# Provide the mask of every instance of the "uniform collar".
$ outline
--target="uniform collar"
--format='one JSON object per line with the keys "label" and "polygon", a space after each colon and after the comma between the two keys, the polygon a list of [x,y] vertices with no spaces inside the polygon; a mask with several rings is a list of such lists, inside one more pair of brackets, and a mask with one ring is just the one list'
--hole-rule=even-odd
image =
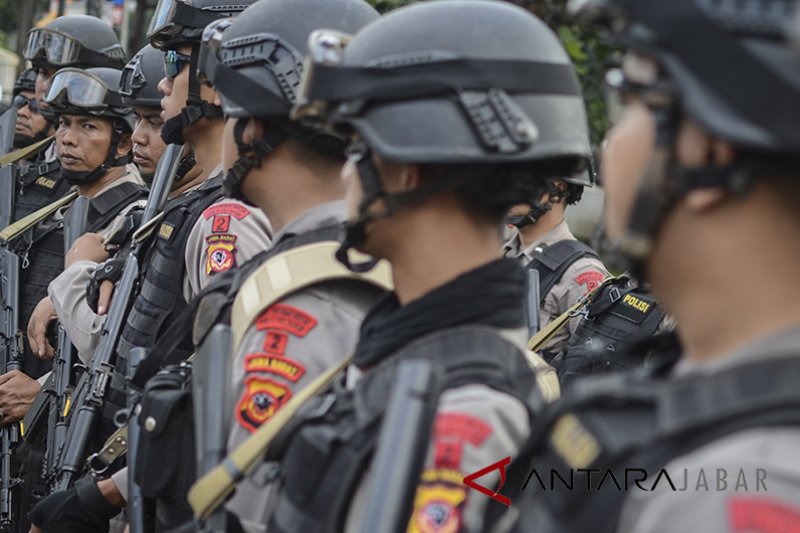
{"label": "uniform collar", "polygon": [[344,199],[335,201],[319,204],[307,210],[293,219],[275,235],[274,242],[277,243],[287,236],[306,233],[324,227],[344,223],[347,219],[347,209]]}
{"label": "uniform collar", "polygon": [[518,230],[515,234],[504,246],[506,257],[520,259],[525,265],[534,259],[536,248],[544,245],[548,245],[565,240],[574,240],[575,238],[564,219],[561,222],[525,249],[521,251],[521,243]]}

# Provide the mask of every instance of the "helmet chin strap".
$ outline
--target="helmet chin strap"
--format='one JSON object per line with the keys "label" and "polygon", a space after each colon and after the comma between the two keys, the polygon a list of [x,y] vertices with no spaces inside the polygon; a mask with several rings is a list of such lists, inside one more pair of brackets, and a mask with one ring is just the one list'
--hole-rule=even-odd
{"label": "helmet chin strap", "polygon": [[191,126],[204,117],[209,118],[222,118],[223,114],[221,107],[203,100],[200,95],[201,85],[196,76],[197,65],[199,53],[199,44],[193,44],[189,68],[188,91],[186,103],[180,114],[165,121],[161,129],[161,137],[166,144],[184,144],[184,128]]}
{"label": "helmet chin strap", "polygon": [[564,195],[561,189],[557,186],[555,182],[548,182],[547,186],[548,200],[543,203],[536,201],[526,215],[510,216],[506,217],[506,223],[519,229],[534,224],[551,209],[554,204],[562,200]]}
{"label": "helmet chin strap", "polygon": [[238,157],[223,179],[223,189],[226,195],[252,205],[242,191],[241,186],[248,173],[254,168],[259,168],[263,158],[273,152],[277,146],[287,138],[286,134],[277,127],[269,127],[264,137],[255,140],[251,143],[244,143],[243,134],[248,122],[244,119],[239,119],[234,126],[234,140],[237,146]]}

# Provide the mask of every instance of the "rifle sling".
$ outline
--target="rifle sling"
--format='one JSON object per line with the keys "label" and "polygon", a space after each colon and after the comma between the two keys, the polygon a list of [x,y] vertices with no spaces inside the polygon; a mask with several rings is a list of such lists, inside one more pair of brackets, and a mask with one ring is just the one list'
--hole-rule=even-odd
{"label": "rifle sling", "polygon": [[72,191],[62,198],[9,225],[0,232],[0,245],[7,246],[9,242],[17,238],[28,230],[49,217],[61,208],[72,202],[78,195],[78,191]]}
{"label": "rifle sling", "polygon": [[8,153],[0,158],[0,166],[18,162],[19,161],[26,158],[30,155],[36,152],[54,140],[54,136],[50,136],[30,145]]}

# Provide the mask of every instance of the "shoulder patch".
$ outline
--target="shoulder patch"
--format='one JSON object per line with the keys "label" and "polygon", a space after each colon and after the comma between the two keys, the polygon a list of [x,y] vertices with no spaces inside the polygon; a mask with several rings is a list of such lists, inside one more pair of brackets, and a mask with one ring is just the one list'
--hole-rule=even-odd
{"label": "shoulder patch", "polygon": [[50,190],[54,189],[56,185],[56,181],[54,179],[43,176],[41,176],[36,179],[34,183],[39,186]]}
{"label": "shoulder patch", "polygon": [[457,533],[462,531],[464,506],[467,497],[466,488],[461,481],[462,476],[458,471],[443,469],[430,469],[423,472],[421,478],[421,483],[417,488],[411,520],[408,529],[408,533]]}
{"label": "shoulder patch", "polygon": [[471,415],[459,413],[443,413],[437,415],[433,427],[432,438],[434,446],[434,463],[437,468],[460,469],[463,454],[463,446],[465,442],[475,447],[481,446],[491,433],[491,426],[484,421]]}
{"label": "shoulder patch", "polygon": [[265,352],[275,355],[284,355],[288,341],[288,337],[286,333],[275,331],[267,331],[266,333],[264,342],[262,348]]}
{"label": "shoulder patch", "polygon": [[278,303],[271,306],[260,315],[256,321],[256,328],[259,330],[266,330],[271,329],[286,332],[302,338],[312,330],[317,324],[317,320],[311,315],[295,307],[285,304]]}
{"label": "shoulder patch", "polygon": [[579,285],[586,285],[586,293],[587,293],[593,290],[601,284],[605,277],[601,272],[594,270],[590,271],[584,272],[575,277],[575,282]]}
{"label": "shoulder patch", "polygon": [[226,234],[206,236],[207,249],[206,247],[206,274],[209,275],[227,271],[236,266],[236,248],[235,244],[237,239],[236,235]]}
{"label": "shoulder patch", "polygon": [[730,532],[746,532],[757,531],[763,533],[784,533],[800,531],[800,509],[764,498],[742,497],[738,497],[729,499],[728,506]]}
{"label": "shoulder patch", "polygon": [[612,312],[617,315],[627,319],[640,325],[653,309],[655,301],[640,294],[627,293],[622,299],[619,305],[614,308]]}
{"label": "shoulder patch", "polygon": [[270,419],[292,396],[287,386],[267,378],[256,376],[250,376],[245,379],[245,390],[236,408],[236,417],[241,426],[251,432],[256,431],[262,424]]}
{"label": "shoulder patch", "polygon": [[205,219],[209,219],[213,216],[224,215],[233,215],[237,220],[241,220],[250,214],[250,211],[244,206],[237,203],[225,202],[223,203],[215,204],[207,208],[202,214]]}
{"label": "shoulder patch", "polygon": [[225,233],[229,232],[231,215],[224,214],[226,215],[214,215],[212,222],[212,233]]}
{"label": "shoulder patch", "polygon": [[254,353],[246,356],[245,361],[245,372],[259,372],[275,374],[284,378],[292,382],[297,382],[306,371],[303,365],[289,358],[272,355],[265,353]]}
{"label": "shoulder patch", "polygon": [[164,221],[159,228],[158,233],[158,237],[169,241],[171,239],[174,232],[175,226]]}

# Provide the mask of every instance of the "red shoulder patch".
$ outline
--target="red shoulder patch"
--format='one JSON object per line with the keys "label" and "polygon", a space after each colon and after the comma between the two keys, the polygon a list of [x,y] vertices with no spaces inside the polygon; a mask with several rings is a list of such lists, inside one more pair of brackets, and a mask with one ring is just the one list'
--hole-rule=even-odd
{"label": "red shoulder patch", "polygon": [[266,330],[270,329],[287,332],[299,337],[303,337],[317,325],[317,320],[311,315],[293,306],[278,303],[271,306],[260,315],[256,322],[256,328],[259,330]]}
{"label": "red shoulder patch", "polygon": [[250,376],[245,379],[245,391],[237,406],[236,417],[239,423],[250,432],[256,431],[260,426],[271,418],[292,396],[287,386],[267,378],[259,376]]}
{"label": "red shoulder patch", "polygon": [[485,421],[470,415],[459,413],[443,413],[437,415],[434,424],[432,436],[434,447],[434,464],[438,468],[460,469],[463,452],[463,446],[465,442],[475,447],[481,446],[492,432],[491,427]]}
{"label": "red shoulder patch", "polygon": [[259,372],[275,374],[284,378],[292,382],[298,381],[306,371],[303,365],[289,358],[272,355],[265,353],[254,353],[246,356],[245,361],[245,372]]}
{"label": "red shoulder patch", "polygon": [[793,507],[764,498],[744,497],[737,497],[729,500],[728,505],[730,530],[736,532],[746,532],[757,531],[761,533],[787,533],[800,531],[800,509]]}
{"label": "red shoulder patch", "polygon": [[212,233],[228,233],[230,226],[231,215],[214,215],[212,222]]}
{"label": "red shoulder patch", "polygon": [[205,219],[209,219],[213,216],[224,215],[233,215],[237,220],[241,220],[250,214],[250,211],[244,206],[237,203],[225,202],[223,203],[215,204],[207,208],[202,214]]}
{"label": "red shoulder patch", "polygon": [[275,355],[284,355],[288,341],[288,337],[286,333],[274,331],[267,331],[266,333],[264,342],[262,347],[265,352]]}
{"label": "red shoulder patch", "polygon": [[236,248],[235,244],[237,239],[236,235],[226,234],[217,234],[206,237],[207,248],[206,249],[206,261],[205,270],[207,275],[211,275],[226,271],[236,266]]}
{"label": "red shoulder patch", "polygon": [[597,271],[588,271],[582,273],[575,277],[575,280],[578,285],[586,285],[586,293],[590,292],[600,285],[605,278],[605,277],[601,272]]}

